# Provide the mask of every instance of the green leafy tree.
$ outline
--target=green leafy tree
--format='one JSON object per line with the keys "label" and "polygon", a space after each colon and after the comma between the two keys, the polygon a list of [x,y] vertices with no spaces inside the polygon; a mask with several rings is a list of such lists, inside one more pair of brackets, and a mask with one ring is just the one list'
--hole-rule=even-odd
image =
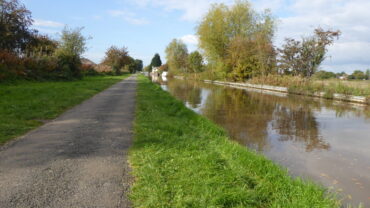
{"label": "green leafy tree", "polygon": [[370,69],[367,69],[366,72],[366,79],[369,80],[370,80]]}
{"label": "green leafy tree", "polygon": [[173,39],[169,44],[165,50],[166,54],[167,63],[170,71],[175,72],[186,72],[187,67],[186,65],[187,63],[188,51],[187,47],[181,40]]}
{"label": "green leafy tree", "polygon": [[188,57],[187,65],[189,70],[189,72],[202,72],[204,68],[204,63],[202,55],[197,51],[193,51],[195,52],[190,53]]}
{"label": "green leafy tree", "polygon": [[343,76],[347,76],[347,74],[343,71],[344,72],[337,73],[336,76],[338,77]]}
{"label": "green leafy tree", "polygon": [[160,67],[162,64],[162,62],[159,54],[157,52],[152,59],[151,64],[149,64],[153,67]]}
{"label": "green leafy tree", "polygon": [[115,46],[111,46],[107,51],[104,58],[103,63],[111,67],[115,73],[117,75],[121,74],[121,70],[127,65],[131,64],[133,60],[132,59],[129,55],[129,53],[126,47],[119,48]]}
{"label": "green leafy tree", "polygon": [[125,71],[128,71],[130,73],[136,73],[136,71],[141,71],[142,69],[142,61],[140,60],[135,59],[131,57],[129,57],[129,62],[126,66],[125,64]]}
{"label": "green leafy tree", "polygon": [[335,73],[322,70],[319,71],[314,74],[314,76],[316,79],[320,79],[322,80],[327,79],[336,78],[337,75]]}
{"label": "green leafy tree", "polygon": [[26,48],[27,44],[32,40],[32,35],[37,32],[29,28],[33,22],[30,11],[26,9],[26,7],[17,0],[0,0],[0,49],[6,50],[14,52],[18,54],[22,53]]}
{"label": "green leafy tree", "polygon": [[70,29],[66,27],[62,30],[59,45],[59,46],[55,52],[55,54],[58,59],[58,67],[59,77],[67,79],[76,78],[81,78],[81,55],[87,50],[86,43],[89,38],[84,37],[81,32],[83,28]]}
{"label": "green leafy tree", "polygon": [[63,55],[74,56],[80,58],[80,57],[87,49],[86,43],[87,43],[88,38],[82,35],[82,31],[84,28],[82,27],[73,29],[66,27],[62,30],[59,45],[59,46],[56,52],[57,55]]}
{"label": "green leafy tree", "polygon": [[152,68],[151,65],[148,65],[146,66],[142,69],[146,72],[151,72]]}
{"label": "green leafy tree", "polygon": [[355,70],[349,77],[349,79],[363,80],[367,78],[365,73],[363,71],[359,70]]}
{"label": "green leafy tree", "polygon": [[143,61],[138,59],[136,59],[135,62],[135,71],[143,71]]}
{"label": "green leafy tree", "polygon": [[[248,1],[244,0],[237,0],[233,6],[227,6],[224,4],[214,4],[200,23],[197,28],[197,33],[199,37],[199,47],[203,50],[208,62],[213,67],[208,67],[214,70],[218,77],[222,78],[229,77],[236,79],[235,76],[242,79],[247,78],[253,74],[265,74],[273,68],[275,61],[275,54],[272,43],[272,39],[274,35],[275,27],[275,20],[267,9],[262,13],[256,13]],[[253,51],[253,57],[238,56],[241,49],[248,49],[248,54]],[[236,45],[240,43],[245,44],[238,49]],[[257,71],[252,73],[250,70]]]}

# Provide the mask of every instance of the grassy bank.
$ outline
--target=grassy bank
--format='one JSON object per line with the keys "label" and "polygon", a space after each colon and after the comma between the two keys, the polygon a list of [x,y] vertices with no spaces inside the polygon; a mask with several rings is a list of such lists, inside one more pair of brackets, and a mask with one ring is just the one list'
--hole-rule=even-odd
{"label": "grassy bank", "polygon": [[11,139],[21,135],[32,129],[41,125],[44,120],[52,119],[56,117],[65,110],[77,104],[110,86],[128,76],[127,74],[123,76],[104,76],[86,77],[82,80],[77,81],[57,82],[18,81],[13,83],[4,83],[0,84],[0,145]]}
{"label": "grassy bank", "polygon": [[257,77],[247,81],[253,84],[264,84],[268,85],[277,86],[288,87],[291,93],[307,95],[312,95],[318,92],[325,92],[327,98],[331,98],[334,93],[344,94],[345,95],[364,96],[370,98],[370,81],[347,81],[335,79],[325,80],[304,79],[304,78],[288,76],[278,76],[271,75],[263,77]]}
{"label": "grassy bank", "polygon": [[223,130],[208,120],[187,109],[184,105],[144,77],[140,77],[138,89],[134,144],[130,153],[130,162],[133,168],[133,174],[135,178],[135,182],[132,188],[131,198],[135,207],[285,207],[338,207],[338,201],[325,195],[325,190],[314,184],[297,179],[290,178],[286,172],[269,160],[229,140]]}
{"label": "grassy bank", "polygon": [[[265,76],[256,77],[250,80],[246,80],[247,83],[256,84],[270,85],[271,86],[288,87],[290,93],[297,94],[306,95],[310,96],[314,94],[320,92],[324,92],[326,98],[332,98],[335,93],[346,95],[357,96],[362,96],[367,97],[370,102],[370,80],[341,80],[337,79],[319,80],[303,78],[299,77],[275,75],[269,75]],[[223,79],[216,79],[207,73],[180,74],[177,76],[181,76],[187,79],[196,80],[210,80],[225,81],[234,82],[233,80]]]}

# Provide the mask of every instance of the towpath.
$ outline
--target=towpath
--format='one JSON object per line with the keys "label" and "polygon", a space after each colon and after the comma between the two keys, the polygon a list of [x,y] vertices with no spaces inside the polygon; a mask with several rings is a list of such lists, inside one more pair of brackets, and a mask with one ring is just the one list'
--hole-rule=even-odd
{"label": "towpath", "polygon": [[131,207],[126,195],[129,187],[130,178],[127,160],[127,152],[132,140],[132,123],[134,118],[136,86],[136,76],[131,77],[98,94],[92,98],[69,110],[56,119],[0,148],[0,207],[8,208],[17,207],[84,207],[88,208],[99,207]]}

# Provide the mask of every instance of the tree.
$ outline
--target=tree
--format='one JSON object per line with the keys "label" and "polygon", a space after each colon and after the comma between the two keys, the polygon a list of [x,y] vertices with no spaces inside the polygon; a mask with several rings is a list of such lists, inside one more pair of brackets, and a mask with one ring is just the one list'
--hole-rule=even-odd
{"label": "tree", "polygon": [[[228,76],[234,79],[243,79],[254,74],[266,74],[274,66],[275,60],[275,53],[272,42],[275,29],[275,23],[274,19],[268,10],[261,13],[255,12],[249,2],[245,0],[237,0],[233,6],[229,7],[223,4],[214,4],[200,23],[197,28],[197,33],[199,37],[199,47],[203,50],[208,62],[212,65],[211,69],[216,69],[213,71],[223,78]],[[240,56],[238,53],[247,48],[246,55],[253,51],[253,57]],[[239,43],[245,44],[242,46],[238,46]],[[248,72],[251,70],[255,72]]]}
{"label": "tree", "polygon": [[231,43],[228,50],[228,57],[226,60],[226,64],[231,68],[227,76],[231,78],[236,81],[242,81],[249,78],[253,77],[259,69],[258,65],[258,61],[256,49],[254,46],[254,42],[242,37],[236,37]]}
{"label": "tree", "polygon": [[66,79],[77,78],[82,78],[81,71],[81,55],[87,50],[86,43],[88,38],[84,37],[81,32],[83,28],[70,29],[66,27],[62,30],[60,38],[59,46],[55,52],[55,54],[58,60],[58,67],[59,77]]}
{"label": "tree", "polygon": [[322,70],[319,71],[314,74],[314,76],[315,78],[323,80],[323,79],[327,79],[336,78],[337,75],[335,73]]}
{"label": "tree", "polygon": [[349,79],[363,80],[367,78],[365,73],[364,72],[359,70],[355,70],[349,77]]}
{"label": "tree", "polygon": [[143,61],[138,59],[136,59],[135,62],[135,71],[143,71]]}
{"label": "tree", "polygon": [[14,52],[18,54],[22,53],[26,48],[27,44],[32,40],[32,35],[37,32],[29,28],[32,24],[33,21],[31,16],[31,12],[22,4],[20,4],[18,0],[0,0],[0,49],[6,50]]}
{"label": "tree", "polygon": [[62,30],[59,45],[59,46],[56,52],[58,56],[59,55],[64,54],[64,55],[73,56],[80,58],[80,57],[87,49],[86,43],[88,39],[84,36],[82,34],[83,27],[73,29],[66,27]]}
{"label": "tree", "polygon": [[152,68],[151,65],[148,65],[144,67],[143,70],[143,71],[147,72],[151,72]]}
{"label": "tree", "polygon": [[366,79],[369,80],[370,80],[370,69],[367,69],[366,72]]}
{"label": "tree", "polygon": [[336,75],[337,77],[346,76],[348,75],[343,71],[344,72],[336,73]]}
{"label": "tree", "polygon": [[157,52],[152,59],[151,64],[149,64],[153,67],[160,67],[162,64],[162,62],[159,54]]}
{"label": "tree", "polygon": [[162,72],[168,72],[168,64],[166,63],[167,64],[163,64],[160,68],[159,66],[159,70],[162,74]]}
{"label": "tree", "polygon": [[318,69],[321,64],[326,58],[327,48],[329,45],[333,44],[335,39],[338,39],[341,33],[340,31],[324,30],[321,28],[319,28],[314,30],[314,35],[309,37],[304,38],[300,41],[292,39],[286,39],[285,43],[279,51],[279,71],[286,74],[291,74],[296,76],[311,77]]}
{"label": "tree", "polygon": [[116,75],[118,75],[121,73],[121,69],[125,67],[125,65],[129,65],[132,61],[132,58],[129,56],[128,51],[126,47],[119,48],[115,46],[111,46],[107,51],[105,57],[103,61],[103,63],[111,67],[113,67],[112,68]]}
{"label": "tree", "polygon": [[166,57],[168,66],[170,71],[175,72],[186,72],[186,68],[188,54],[188,50],[187,47],[181,40],[173,39],[167,47],[165,51],[166,53]]}
{"label": "tree", "polygon": [[190,53],[188,57],[187,63],[188,69],[189,67],[189,72],[202,72],[204,68],[204,63],[202,55],[197,51],[193,51],[195,52]]}
{"label": "tree", "polygon": [[55,40],[46,35],[44,35],[34,34],[31,41],[26,47],[25,53],[27,57],[33,57],[50,56],[54,54],[58,47],[59,43]]}

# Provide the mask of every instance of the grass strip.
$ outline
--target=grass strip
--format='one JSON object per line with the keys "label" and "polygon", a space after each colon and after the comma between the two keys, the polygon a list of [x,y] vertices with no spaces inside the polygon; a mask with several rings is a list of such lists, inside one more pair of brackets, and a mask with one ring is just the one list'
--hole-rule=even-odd
{"label": "grass strip", "polygon": [[155,208],[160,207],[285,207],[339,207],[339,201],[327,193],[325,189],[313,183],[298,179],[292,179],[285,170],[263,156],[245,148],[229,140],[224,130],[208,120],[188,109],[179,101],[144,77],[139,77],[135,126],[135,135],[134,144],[130,152],[130,161],[135,179],[130,196],[135,207]]}
{"label": "grass strip", "polygon": [[103,76],[85,77],[84,79],[76,81],[55,81],[51,82],[23,81],[17,81],[13,83],[0,83],[0,145],[11,139],[21,135],[32,129],[42,125],[44,120],[54,119],[55,118],[67,109],[80,103],[112,85],[128,76],[128,74],[123,76]]}

